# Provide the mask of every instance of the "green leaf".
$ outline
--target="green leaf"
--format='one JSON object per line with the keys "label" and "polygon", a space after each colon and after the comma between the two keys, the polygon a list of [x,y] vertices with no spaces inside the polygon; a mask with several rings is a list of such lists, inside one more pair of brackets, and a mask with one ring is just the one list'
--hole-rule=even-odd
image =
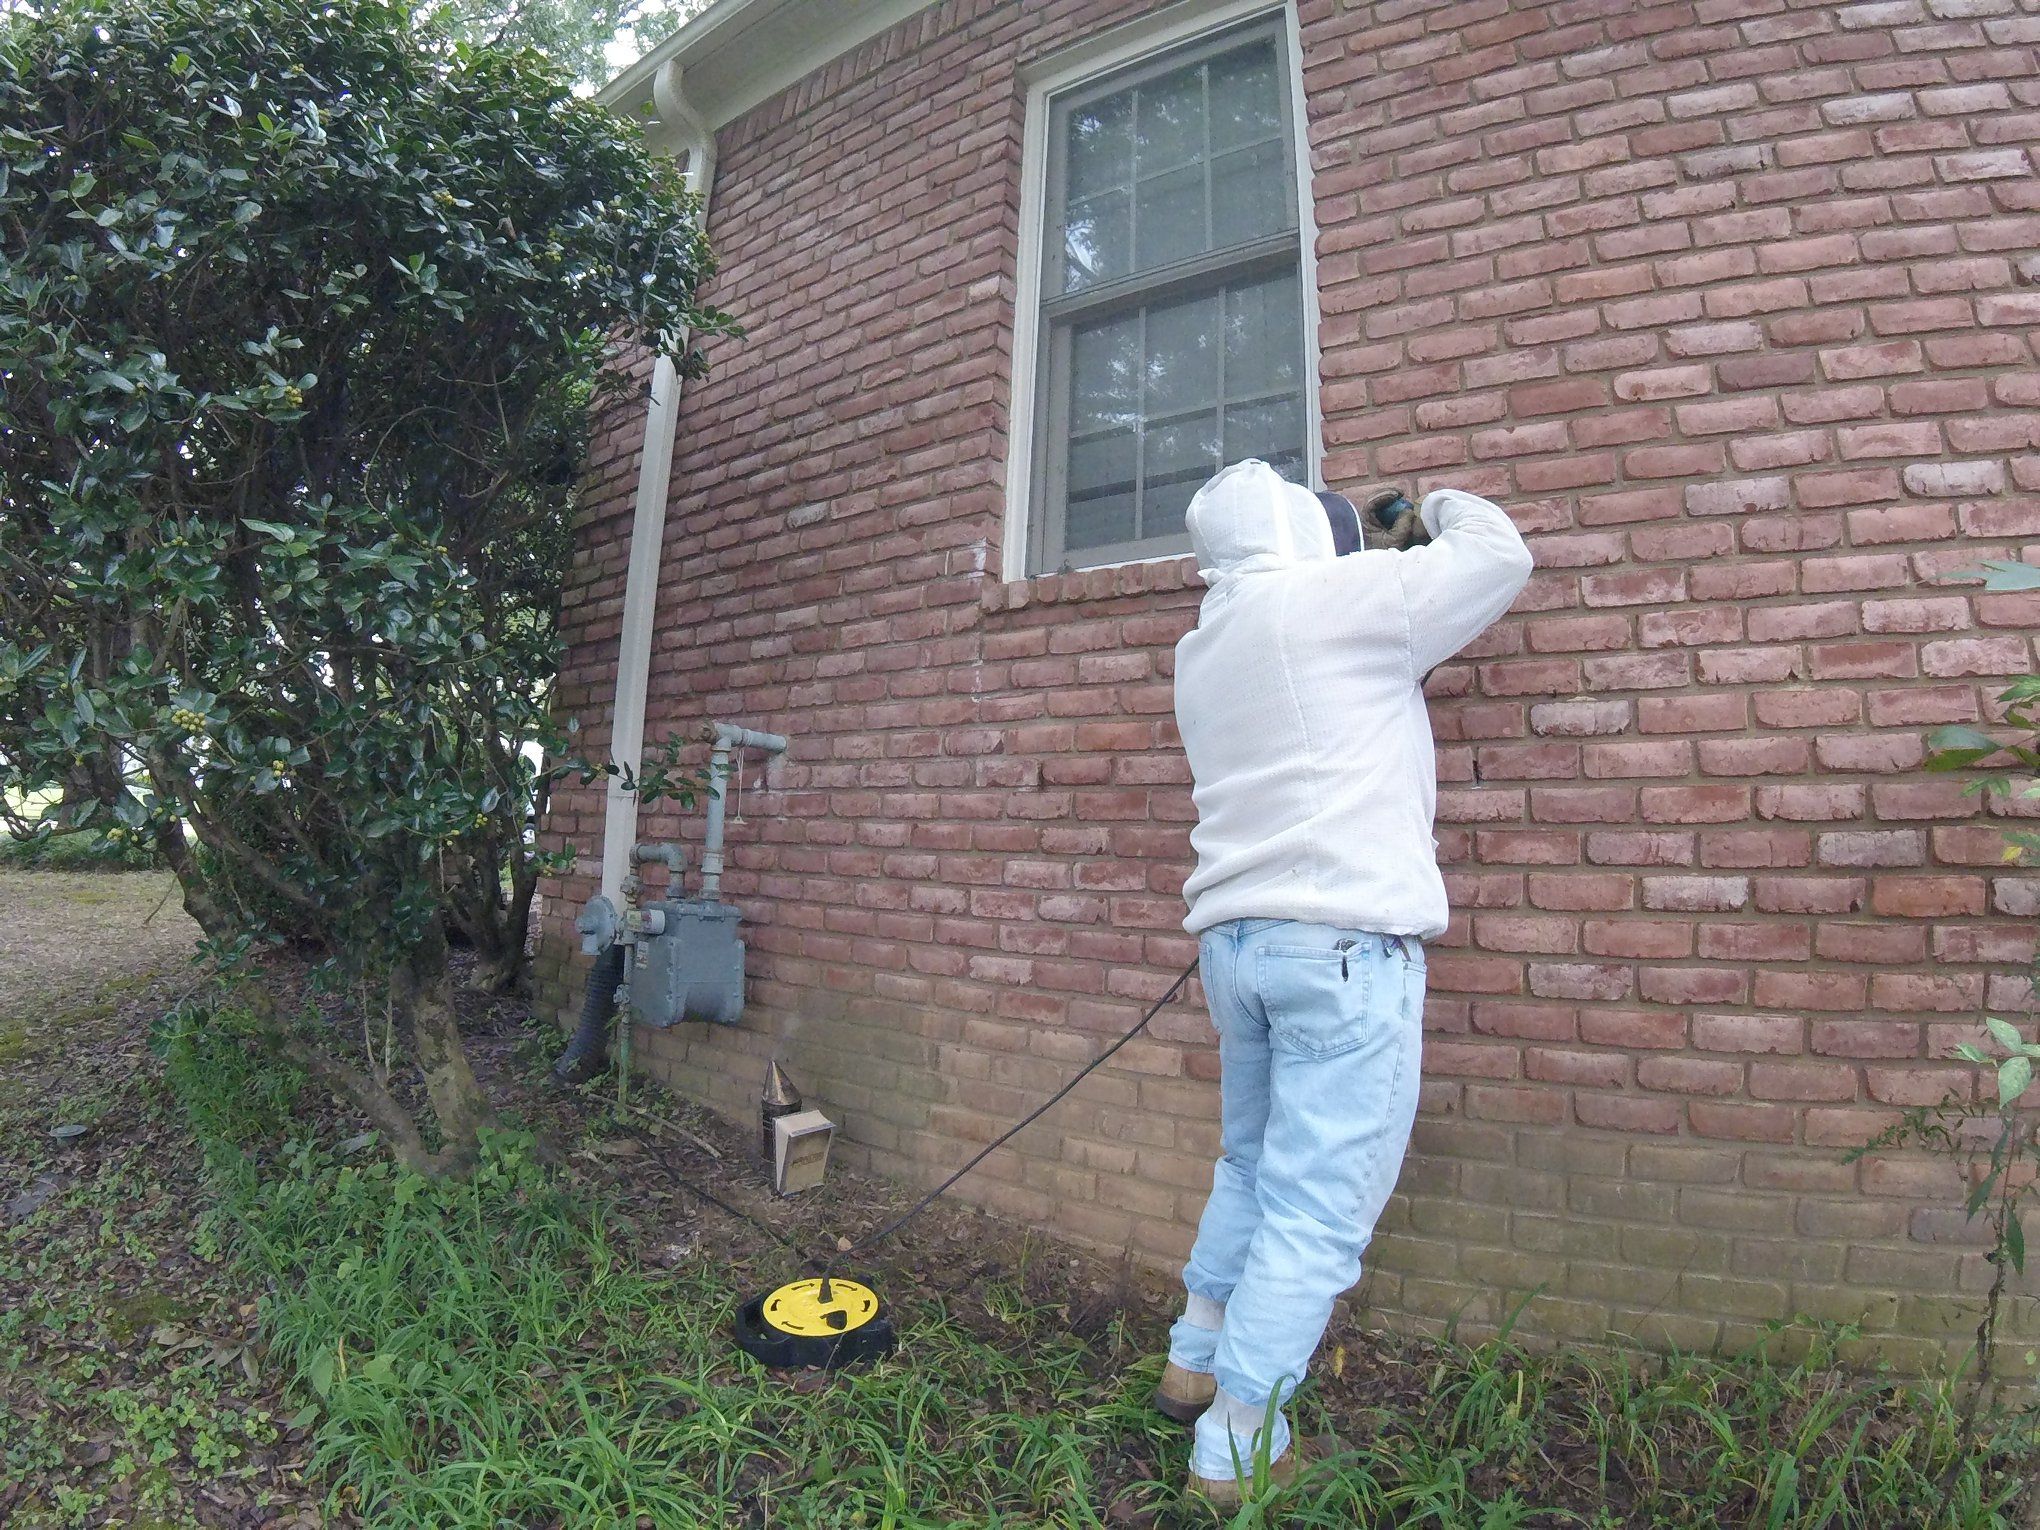
{"label": "green leaf", "polygon": [[328,1350],[317,1354],[306,1367],[305,1378],[316,1394],[322,1397],[327,1396],[331,1388],[335,1367],[335,1352]]}
{"label": "green leaf", "polygon": [[1993,592],[2017,592],[2040,590],[2040,567],[2023,563],[1993,560],[1985,564],[1985,590]]}
{"label": "green leaf", "polygon": [[2014,1209],[2007,1216],[2004,1233],[2005,1250],[2015,1272],[2023,1276],[2025,1269],[2025,1238],[2019,1213]]}
{"label": "green leaf", "polygon": [[2023,1038],[2017,1028],[2001,1018],[1993,1017],[1986,1019],[1984,1023],[1987,1031],[1999,1044],[2009,1050],[2016,1050],[2020,1048]]}
{"label": "green leaf", "polygon": [[1997,1076],[2000,1108],[2008,1108],[2023,1094],[2032,1081],[2034,1074],[2034,1061],[2022,1052],[2001,1064]]}
{"label": "green leaf", "polygon": [[1931,754],[1926,763],[1929,769],[1944,770],[1964,768],[1998,752],[2001,746],[1995,739],[1975,728],[1964,725],[1941,727],[1928,736],[1928,744]]}

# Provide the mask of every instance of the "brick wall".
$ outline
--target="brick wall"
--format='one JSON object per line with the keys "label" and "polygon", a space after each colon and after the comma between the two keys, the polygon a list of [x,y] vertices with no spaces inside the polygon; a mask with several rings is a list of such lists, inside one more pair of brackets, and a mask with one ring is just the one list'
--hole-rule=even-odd
{"label": "brick wall", "polygon": [[[1453,930],[1433,949],[1425,1114],[1362,1294],[1396,1322],[1491,1324],[1517,1294],[1542,1287],[1524,1321],[1545,1334],[1731,1344],[1796,1311],[1853,1321],[1908,1361],[1963,1340],[1988,1269],[1960,1216],[1956,1170],[1917,1156],[1843,1162],[1843,1149],[1968,1078],[1948,1057],[1987,1009],[2019,1015],[2040,885],[2000,865],[2000,826],[1920,765],[1925,730],[1989,717],[1991,696],[2033,665],[2034,599],[1983,594],[1960,573],[2040,539],[2040,5],[2033,1],[1302,4],[1318,224],[1328,478],[1469,487],[1511,507],[1540,564],[1516,610],[1432,683]],[[792,755],[745,795],[725,888],[747,911],[755,1007],[739,1030],[639,1033],[650,1067],[717,1107],[744,1112],[776,1047],[865,1163],[920,1180],[995,1133],[1135,1017],[1194,953],[1179,925],[1192,807],[1170,712],[1170,647],[1194,616],[1195,576],[1179,561],[1008,584],[998,568],[1025,62],[1143,6],[1114,0],[949,0],[725,129],[712,232],[725,268],[714,295],[749,327],[683,401],[647,734],[723,717],[791,733]],[[1200,1014],[1180,1007],[965,1187],[995,1209],[1162,1261],[1184,1253],[1216,1152],[1216,1057]],[[600,747],[609,701],[640,415],[610,423],[575,575],[566,704]],[[567,1002],[571,910],[591,889],[600,800],[566,793],[548,835],[582,850],[584,873],[548,887],[547,993]],[[698,824],[649,813],[644,837],[698,837]]]}

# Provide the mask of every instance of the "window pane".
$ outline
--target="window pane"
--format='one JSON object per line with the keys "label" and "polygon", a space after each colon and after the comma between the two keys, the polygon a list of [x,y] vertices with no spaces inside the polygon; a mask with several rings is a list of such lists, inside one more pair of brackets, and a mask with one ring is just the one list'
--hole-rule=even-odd
{"label": "window pane", "polygon": [[1178,422],[1151,426],[1147,434],[1144,464],[1146,482],[1150,485],[1191,476],[1200,484],[1221,467],[1220,454],[1221,445],[1217,411],[1213,410]]}
{"label": "window pane", "polygon": [[1146,342],[1144,411],[1149,417],[1179,413],[1187,409],[1216,403],[1219,389],[1218,362],[1221,341],[1218,331],[1219,296],[1204,295],[1150,308],[1146,316]]}
{"label": "window pane", "polygon": [[1201,162],[1206,154],[1203,68],[1200,63],[1132,91],[1135,98],[1136,172],[1142,180],[1180,167]]}
{"label": "window pane", "polygon": [[1205,169],[1201,164],[1197,164],[1140,182],[1136,193],[1134,269],[1146,270],[1195,257],[1211,247],[1207,236]]}
{"label": "window pane", "polygon": [[1277,80],[1274,42],[1265,40],[1214,59],[1209,66],[1210,120],[1211,145],[1214,151],[1281,137],[1280,95]]}
{"label": "window pane", "polygon": [[1246,399],[1262,394],[1294,390],[1299,385],[1302,359],[1300,286],[1295,273],[1287,274],[1232,290],[1226,298],[1225,374],[1228,399]]}
{"label": "window pane", "polygon": [[1141,533],[1142,538],[1182,537],[1187,531],[1186,514],[1188,506],[1196,491],[1209,476],[1208,471],[1190,478],[1161,482],[1150,480],[1144,491],[1142,508]]}
{"label": "window pane", "polygon": [[1089,549],[1133,541],[1136,536],[1135,494],[1128,490],[1084,499],[1072,497],[1067,512],[1065,536],[1065,553],[1077,553]]}
{"label": "window pane", "polygon": [[1132,170],[1131,93],[1110,97],[1071,115],[1068,133],[1069,170],[1068,195],[1074,200],[1105,190],[1127,188],[1133,180]]}
{"label": "window pane", "polygon": [[1301,396],[1244,406],[1230,407],[1225,411],[1224,456],[1229,463],[1252,457],[1261,458],[1289,476],[1300,478],[1300,474],[1281,467],[1284,462],[1301,465],[1304,432]]}
{"label": "window pane", "polygon": [[1087,437],[1074,437],[1070,443],[1069,478],[1072,497],[1095,494],[1108,489],[1131,490],[1135,478],[1137,445],[1136,432],[1129,428]]}
{"label": "window pane", "polygon": [[1257,456],[1294,481],[1306,479],[1300,284],[1294,270],[1072,325],[1068,347],[1065,542],[1049,551],[1054,560],[1097,547],[1117,556],[1129,545],[1183,535],[1183,511],[1196,490],[1224,463]]}
{"label": "window pane", "polygon": [[1280,142],[1272,142],[1215,156],[1211,166],[1213,227],[1211,247],[1221,249],[1287,230],[1291,225],[1285,156]]}
{"label": "window pane", "polygon": [[1137,423],[1141,382],[1140,328],[1137,315],[1080,328],[1073,333],[1071,352],[1071,433],[1084,434],[1115,425],[1131,428]]}
{"label": "window pane", "polygon": [[1130,254],[1131,231],[1129,199],[1125,192],[1108,192],[1071,205],[1065,229],[1065,291],[1074,291],[1127,273],[1131,269]]}
{"label": "window pane", "polygon": [[1064,171],[1059,210],[1064,246],[1064,294],[1293,229],[1289,131],[1282,114],[1277,41],[1263,34],[1254,41],[1069,109],[1060,126]]}

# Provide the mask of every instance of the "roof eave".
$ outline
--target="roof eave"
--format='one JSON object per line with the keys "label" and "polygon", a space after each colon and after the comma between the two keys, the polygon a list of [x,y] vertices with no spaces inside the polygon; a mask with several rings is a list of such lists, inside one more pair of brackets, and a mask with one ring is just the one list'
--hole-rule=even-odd
{"label": "roof eave", "polygon": [[830,0],[825,8],[808,0],[717,0],[620,72],[596,93],[597,102],[630,115],[655,115],[654,81],[668,65],[677,65],[685,77],[687,101],[712,128],[719,127],[887,28],[926,8],[935,0]]}

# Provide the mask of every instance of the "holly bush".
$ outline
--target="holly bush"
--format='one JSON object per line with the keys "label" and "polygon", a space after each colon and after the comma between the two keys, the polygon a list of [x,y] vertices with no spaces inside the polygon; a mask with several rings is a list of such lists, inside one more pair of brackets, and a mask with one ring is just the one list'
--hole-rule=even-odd
{"label": "holly bush", "polygon": [[[446,934],[520,925],[537,869],[525,830],[553,766],[540,761],[557,661],[556,608],[592,404],[629,381],[618,351],[675,355],[685,374],[701,369],[690,339],[727,326],[696,297],[712,261],[676,167],[534,53],[444,43],[382,0],[61,0],[0,18],[0,794],[20,831],[31,815],[146,842],[169,860],[214,950],[229,955],[284,932],[315,940],[350,981],[385,983],[432,1098],[445,1151],[469,1155],[479,1108],[444,1007]],[[386,1079],[343,1058],[324,1070],[400,1136]]]}

